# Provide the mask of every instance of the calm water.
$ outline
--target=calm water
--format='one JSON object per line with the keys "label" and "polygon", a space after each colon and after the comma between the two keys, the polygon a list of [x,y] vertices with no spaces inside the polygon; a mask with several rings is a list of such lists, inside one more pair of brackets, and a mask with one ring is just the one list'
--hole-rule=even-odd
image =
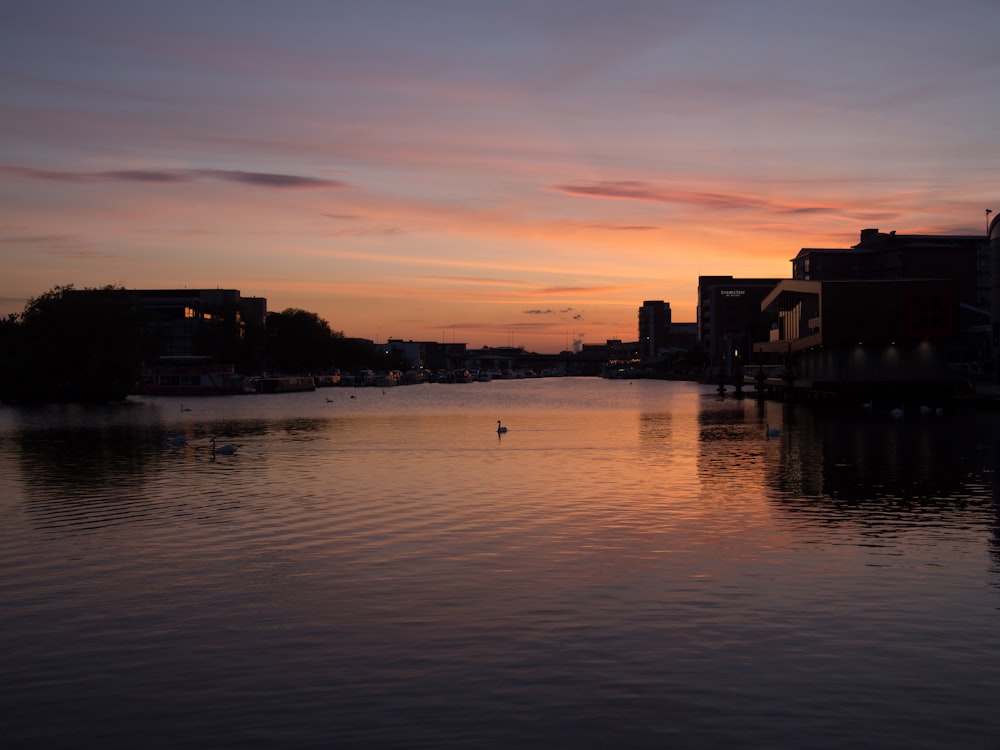
{"label": "calm water", "polygon": [[[317,747],[987,748],[1000,744],[1000,558],[996,483],[1000,414],[946,410],[942,416],[869,414],[719,398],[710,387],[665,382],[549,379],[190,400],[144,399],[110,407],[0,408],[0,733],[5,747]],[[211,456],[212,437],[238,445],[237,456]],[[780,439],[764,439],[767,423],[782,428]]]}

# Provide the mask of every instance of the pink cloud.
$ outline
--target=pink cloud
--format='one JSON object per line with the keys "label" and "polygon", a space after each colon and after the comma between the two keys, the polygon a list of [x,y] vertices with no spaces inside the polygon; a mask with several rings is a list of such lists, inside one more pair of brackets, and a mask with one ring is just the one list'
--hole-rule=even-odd
{"label": "pink cloud", "polygon": [[599,198],[623,199],[662,203],[679,203],[699,205],[711,209],[749,209],[776,208],[773,204],[763,200],[745,195],[694,191],[672,190],[656,187],[644,181],[601,181],[586,183],[574,183],[555,185],[550,189],[571,195]]}
{"label": "pink cloud", "polygon": [[549,295],[602,294],[621,291],[631,288],[629,285],[607,285],[588,287],[583,286],[567,287],[553,287],[541,288],[524,293],[532,296]]}

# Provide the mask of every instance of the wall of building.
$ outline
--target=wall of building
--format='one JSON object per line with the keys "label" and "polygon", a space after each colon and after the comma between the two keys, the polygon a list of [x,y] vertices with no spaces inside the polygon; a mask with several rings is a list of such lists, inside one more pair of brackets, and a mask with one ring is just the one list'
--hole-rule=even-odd
{"label": "wall of building", "polygon": [[667,345],[672,322],[669,302],[655,300],[653,301],[644,301],[638,312],[638,340],[640,348],[640,356],[645,359],[655,358]]}
{"label": "wall of building", "polygon": [[793,278],[803,280],[874,280],[944,278],[954,280],[960,303],[986,308],[988,304],[989,270],[983,260],[984,242],[982,236],[950,235],[907,235],[881,232],[877,229],[863,229],[860,243],[850,248],[838,249],[803,248],[792,262]]}
{"label": "wall of building", "polygon": [[793,358],[799,387],[842,393],[856,392],[860,396],[871,395],[875,392],[882,392],[904,398],[909,387],[928,393],[948,393],[960,386],[958,376],[949,368],[947,347],[941,343],[928,340],[889,344],[859,344],[841,347],[821,347],[797,353]]}
{"label": "wall of building", "polygon": [[732,348],[738,346],[745,351],[749,351],[753,341],[766,336],[768,322],[761,313],[761,303],[777,284],[780,279],[748,278],[735,278],[731,276],[703,276],[699,278],[698,317],[698,340],[706,354],[714,365],[722,364],[730,357]]}

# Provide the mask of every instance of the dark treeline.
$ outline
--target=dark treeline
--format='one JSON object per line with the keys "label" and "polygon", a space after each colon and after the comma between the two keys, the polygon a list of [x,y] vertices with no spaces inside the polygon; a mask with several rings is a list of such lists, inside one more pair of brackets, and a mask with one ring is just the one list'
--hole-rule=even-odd
{"label": "dark treeline", "polygon": [[295,308],[289,308],[281,312],[269,313],[266,320],[266,366],[269,371],[289,373],[321,373],[336,368],[346,370],[368,368],[374,370],[409,369],[415,365],[403,359],[398,351],[382,352],[366,340],[346,338],[341,331],[332,330],[327,322],[315,313]]}
{"label": "dark treeline", "polygon": [[113,287],[91,290],[89,294],[75,294],[72,286],[55,288],[28,302],[23,313],[9,315],[0,326],[0,398],[7,401],[104,401],[123,397],[137,380],[139,371],[137,330],[133,314],[126,306],[111,303],[118,291]]}
{"label": "dark treeline", "polygon": [[[0,400],[10,402],[99,402],[122,399],[136,387],[143,368],[155,364],[161,342],[133,292],[114,286],[77,290],[70,286],[58,286],[28,302],[23,312],[0,319]],[[368,342],[347,338],[314,313],[296,309],[267,314],[262,338],[239,330],[236,316],[222,315],[218,327],[208,329],[199,354],[211,354],[221,361],[234,363],[243,374],[254,375],[263,370],[288,373],[319,373],[334,368],[406,369],[411,364],[376,351]]]}

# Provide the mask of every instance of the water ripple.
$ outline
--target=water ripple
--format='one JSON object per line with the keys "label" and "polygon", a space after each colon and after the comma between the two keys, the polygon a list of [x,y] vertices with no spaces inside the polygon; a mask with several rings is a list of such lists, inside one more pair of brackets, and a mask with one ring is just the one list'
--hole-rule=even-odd
{"label": "water ripple", "polygon": [[[902,430],[892,421],[753,400],[719,399],[712,389],[685,384],[567,380],[361,391],[327,405],[321,395],[206,400],[183,414],[168,400],[145,400],[121,409],[0,411],[0,566],[0,662],[8,679],[0,691],[0,731],[22,746],[133,746],[138,743],[224,747],[337,746],[812,747],[885,746],[903,738],[908,747],[989,746],[998,731],[990,687],[1000,680],[996,463],[997,417],[959,413]],[[235,456],[211,456],[213,435],[239,446]],[[764,440],[764,424],[781,425],[781,439]],[[511,431],[498,437],[494,421],[501,416]]]}

